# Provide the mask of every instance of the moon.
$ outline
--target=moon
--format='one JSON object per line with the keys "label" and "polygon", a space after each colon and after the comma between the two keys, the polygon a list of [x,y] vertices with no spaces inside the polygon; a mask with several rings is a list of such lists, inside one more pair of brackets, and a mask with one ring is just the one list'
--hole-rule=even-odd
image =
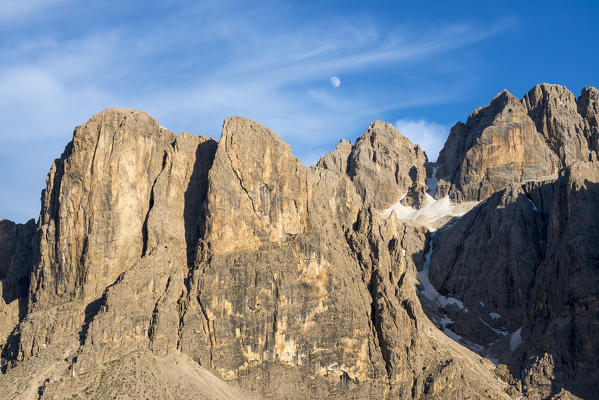
{"label": "moon", "polygon": [[339,87],[341,83],[340,79],[336,76],[332,76],[330,79],[330,83],[332,87],[338,88]]}

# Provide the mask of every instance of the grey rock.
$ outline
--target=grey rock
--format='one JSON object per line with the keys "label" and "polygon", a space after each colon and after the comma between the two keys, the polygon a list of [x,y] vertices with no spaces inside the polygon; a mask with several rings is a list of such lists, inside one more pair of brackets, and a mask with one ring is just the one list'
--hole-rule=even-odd
{"label": "grey rock", "polygon": [[26,312],[27,304],[27,291],[32,262],[32,243],[35,230],[35,221],[31,220],[24,224],[19,224],[6,220],[0,220],[0,350],[6,343],[8,338]]}
{"label": "grey rock", "polygon": [[580,95],[577,100],[578,113],[585,119],[588,125],[588,130],[586,133],[587,140],[590,140],[590,150],[595,151],[595,159],[599,151],[599,90],[593,87],[584,87]]}
{"label": "grey rock", "polygon": [[337,172],[341,174],[347,174],[347,163],[353,147],[352,143],[342,139],[333,151],[322,157],[320,159],[317,165],[323,168]]}
{"label": "grey rock", "polygon": [[440,179],[435,197],[440,198],[448,194],[453,201],[481,201],[510,184],[538,180],[546,180],[555,175],[560,169],[577,161],[586,161],[597,157],[596,151],[599,138],[597,124],[597,89],[590,87],[584,88],[578,101],[566,87],[558,85],[541,84],[535,86],[519,101],[505,90],[498,94],[488,106],[477,109],[469,117],[465,124],[460,122],[453,127],[436,163],[437,171],[436,176]]}
{"label": "grey rock", "polygon": [[[111,385],[122,385],[123,396],[143,396],[149,388],[135,383],[150,374],[144,363],[154,363],[167,377],[148,385],[156,397],[166,389],[166,398],[184,388],[194,394],[203,371],[190,372],[184,357],[211,371],[219,378],[265,398],[448,398],[478,397],[507,398],[507,384],[495,376],[493,365],[449,339],[430,322],[420,307],[415,288],[417,264],[422,263],[426,229],[382,218],[356,187],[384,189],[390,185],[415,185],[412,177],[388,173],[397,166],[378,144],[381,137],[400,143],[423,171],[425,155],[386,125],[373,126],[368,142],[361,144],[353,162],[360,185],[338,170],[303,166],[276,134],[255,122],[236,116],[225,121],[220,142],[187,134],[179,136],[162,128],[143,112],[111,109],[99,114],[75,130],[73,141],[51,170],[32,254],[38,255],[33,265],[26,314],[12,331],[2,355],[10,362],[0,380],[6,393],[31,394],[43,398],[113,394]],[[377,179],[376,164],[385,171],[382,184],[367,181]],[[168,379],[169,368],[184,378],[180,384]],[[419,171],[415,179],[418,185],[425,178]],[[115,370],[123,376],[110,378]],[[167,358],[175,354],[175,365]]]}

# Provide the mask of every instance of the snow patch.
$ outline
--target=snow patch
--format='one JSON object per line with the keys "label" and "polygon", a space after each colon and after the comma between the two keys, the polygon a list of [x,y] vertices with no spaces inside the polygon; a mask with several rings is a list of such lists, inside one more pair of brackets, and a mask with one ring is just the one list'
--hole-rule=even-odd
{"label": "snow patch", "polygon": [[501,318],[502,316],[499,314],[494,312],[490,312],[489,315],[492,318],[490,319],[496,320]]}
{"label": "snow patch", "polygon": [[479,301],[480,305],[483,307],[485,307],[485,304],[481,301]]}
{"label": "snow patch", "polygon": [[408,206],[404,206],[401,202],[405,195],[400,198],[398,202],[380,213],[383,218],[387,218],[394,214],[400,220],[413,221],[426,226],[431,230],[433,230],[432,224],[447,216],[454,217],[458,217],[463,215],[479,203],[471,202],[457,204],[453,204],[447,196],[437,200],[433,198],[430,194],[426,194],[421,209],[415,209]]}
{"label": "snow patch", "polygon": [[443,308],[451,304],[456,305],[461,311],[467,312],[468,310],[460,300],[450,297],[446,297],[437,292],[437,291],[431,283],[429,279],[429,271],[433,248],[433,241],[431,237],[429,249],[425,256],[425,260],[422,271],[418,273],[419,280],[423,288],[421,292],[425,297],[432,301],[433,301]]}
{"label": "snow patch", "polygon": [[440,323],[443,327],[445,327],[450,324],[454,323],[455,322],[446,315],[444,315],[441,320]]}
{"label": "snow patch", "polygon": [[464,342],[461,344],[463,344],[468,348],[475,352],[480,354],[481,353],[485,350],[484,346],[471,342]]}
{"label": "snow patch", "polygon": [[522,327],[519,328],[519,329],[514,332],[510,335],[510,351],[514,351],[517,347],[524,343],[522,339],[521,334]]}
{"label": "snow patch", "polygon": [[497,365],[499,361],[497,358],[492,357],[488,355],[485,357],[490,360],[494,365]]}

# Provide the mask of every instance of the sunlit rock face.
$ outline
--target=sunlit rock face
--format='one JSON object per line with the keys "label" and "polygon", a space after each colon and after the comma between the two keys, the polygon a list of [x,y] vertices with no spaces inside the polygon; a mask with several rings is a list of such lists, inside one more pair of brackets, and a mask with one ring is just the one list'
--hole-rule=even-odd
{"label": "sunlit rock face", "polygon": [[436,194],[437,199],[447,195],[455,201],[477,201],[482,200],[511,183],[539,179],[546,179],[557,172],[560,166],[557,157],[551,150],[529,116],[525,107],[507,91],[503,91],[495,97],[489,105],[473,112],[465,124],[459,123],[452,128],[446,143],[439,156],[436,175],[440,180]]}
{"label": "sunlit rock face", "polygon": [[569,165],[576,161],[587,161],[589,157],[589,140],[588,123],[578,111],[575,96],[566,87],[558,85],[541,84],[534,87],[523,97],[522,103],[526,108],[529,115],[534,122],[538,132],[542,134],[545,141],[550,148],[559,158],[561,167]]}
{"label": "sunlit rock face", "polygon": [[590,87],[583,89],[578,101],[565,86],[542,84],[534,87],[519,101],[505,90],[496,96],[490,104],[473,112],[465,124],[460,122],[451,129],[448,139],[439,156],[436,177],[441,179],[436,195],[438,199],[448,194],[454,201],[482,200],[511,183],[546,180],[556,176],[560,168],[566,167],[576,161],[587,161],[596,158],[597,138],[597,90]]}
{"label": "sunlit rock face", "polygon": [[596,157],[599,150],[599,90],[593,87],[584,87],[581,93],[577,100],[577,106],[579,114],[585,119],[588,124],[588,129],[585,133],[585,135],[589,141],[589,149],[594,152]]}
{"label": "sunlit rock face", "polygon": [[[382,193],[389,184],[396,193],[382,204],[398,201],[403,194],[398,188],[423,191],[425,155],[388,125],[375,122],[355,152],[339,158],[340,163],[354,168],[351,178],[344,168],[304,167],[275,133],[252,121],[236,116],[225,121],[220,142],[187,134],[179,136],[159,126],[154,119],[140,111],[109,109],[97,115],[75,130],[74,139],[51,168],[36,236],[32,241],[31,284],[23,284],[29,303],[22,314],[13,313],[2,354],[6,393],[20,393],[22,389],[60,396],[106,394],[105,370],[119,363],[136,366],[136,354],[165,368],[180,353],[227,381],[259,395],[274,398],[321,398],[331,395],[362,398],[403,397],[427,398],[443,394],[448,398],[460,398],[465,390],[475,396],[488,392],[505,399],[504,383],[493,376],[493,367],[440,333],[420,309],[415,287],[416,264],[421,262],[427,229],[381,216],[373,207],[377,198],[367,193],[370,187]],[[415,167],[404,158],[394,164],[388,145],[416,161]],[[376,168],[385,169],[384,184],[376,183]]]}
{"label": "sunlit rock face", "polygon": [[156,121],[141,111],[110,109],[96,115],[85,124],[76,128],[72,141],[67,147],[61,158],[55,161],[48,175],[46,188],[42,197],[43,206],[39,224],[41,238],[40,243],[40,261],[33,277],[30,307],[32,311],[39,305],[47,306],[62,303],[76,297],[94,300],[100,296],[103,290],[147,251],[145,239],[147,235],[145,224],[150,207],[153,185],[165,166],[167,150],[175,139],[175,135],[160,128]]}
{"label": "sunlit rock face", "polygon": [[[383,219],[360,194],[343,166],[351,152],[351,145],[343,141],[334,153],[326,158],[329,168],[304,167],[275,133],[252,121],[236,117],[225,121],[223,132],[208,179],[205,250],[199,257],[192,275],[181,331],[181,349],[212,369],[224,379],[237,381],[246,388],[277,398],[321,398],[333,394],[344,397],[379,398],[387,395],[425,397],[436,391],[455,397],[461,395],[445,383],[438,383],[435,389],[427,389],[427,381],[439,373],[458,376],[462,371],[473,367],[489,378],[487,367],[470,356],[462,357],[449,348],[432,357],[425,351],[430,345],[446,340],[427,319],[420,309],[415,290],[416,263],[421,261],[426,238],[426,228],[399,222],[396,218]],[[477,376],[464,377],[474,394],[493,389],[499,396],[504,396],[500,386],[486,385]],[[454,361],[451,367],[438,369],[448,358]]]}

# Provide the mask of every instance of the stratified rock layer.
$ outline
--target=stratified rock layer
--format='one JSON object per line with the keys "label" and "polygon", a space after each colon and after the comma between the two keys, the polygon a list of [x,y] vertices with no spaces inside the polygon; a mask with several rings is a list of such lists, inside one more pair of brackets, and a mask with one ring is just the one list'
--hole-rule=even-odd
{"label": "stratified rock layer", "polygon": [[577,101],[577,106],[579,114],[588,122],[588,130],[586,134],[587,137],[590,142],[590,149],[594,152],[596,157],[599,152],[599,90],[593,87],[584,87]]}
{"label": "stratified rock layer", "polygon": [[534,87],[523,97],[522,104],[526,107],[528,114],[534,122],[538,132],[542,134],[549,147],[559,158],[561,167],[569,165],[576,161],[585,161],[589,159],[588,155],[589,151],[587,139],[588,124],[578,112],[575,96],[566,87],[558,85],[541,84]]}
{"label": "stratified rock layer", "polygon": [[[349,398],[376,398],[413,396],[418,399],[434,395],[455,398],[462,396],[442,376],[461,376],[461,371],[474,367],[489,378],[488,368],[467,352],[461,355],[450,349],[430,357],[425,350],[433,343],[450,342],[432,326],[419,308],[414,288],[415,262],[420,259],[426,236],[423,228],[399,225],[395,219],[382,220],[374,210],[362,208],[362,200],[348,177],[322,168],[306,168],[297,161],[289,148],[274,133],[252,121],[236,117],[225,121],[223,132],[208,179],[207,229],[203,248],[191,277],[181,332],[181,349],[203,365],[208,365],[223,378],[236,380],[244,387],[277,398],[321,398],[334,395]],[[472,394],[490,390],[502,397],[502,384],[488,385],[477,377],[466,377]],[[255,152],[249,156],[246,149],[251,145]],[[439,380],[433,388],[429,382]]]}
{"label": "stratified rock layer", "polygon": [[476,201],[484,199],[511,183],[546,177],[557,172],[559,166],[555,155],[550,151],[543,138],[536,130],[533,121],[527,116],[526,109],[509,92],[503,91],[493,99],[489,106],[478,109],[470,115],[466,124],[459,123],[452,128],[448,139],[439,156],[436,176],[442,179],[438,184],[436,197],[440,198],[449,194],[454,201]]}

